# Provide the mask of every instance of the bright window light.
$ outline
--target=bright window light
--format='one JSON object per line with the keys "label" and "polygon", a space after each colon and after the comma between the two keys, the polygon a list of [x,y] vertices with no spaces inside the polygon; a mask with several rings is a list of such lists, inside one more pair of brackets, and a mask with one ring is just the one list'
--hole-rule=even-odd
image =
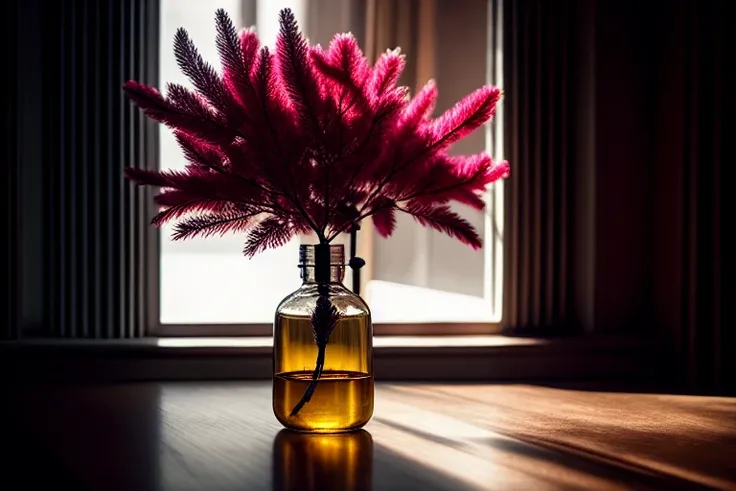
{"label": "bright window light", "polygon": [[[485,246],[481,251],[474,251],[452,239],[417,225],[410,216],[400,216],[396,234],[387,241],[376,236],[369,241],[372,251],[357,251],[371,260],[364,271],[370,280],[362,294],[371,307],[374,323],[496,322],[500,320],[500,280],[502,217],[502,187],[497,185],[487,193],[488,209],[482,213],[459,205],[456,210],[474,224],[484,238]],[[244,237],[236,235],[174,242],[169,238],[173,228],[169,225],[161,229],[160,282],[160,323],[186,325],[227,324],[263,324],[272,322],[275,308],[284,296],[298,287],[300,283],[297,261],[300,239],[295,239],[283,247],[263,253],[250,260],[241,255]],[[186,28],[204,58],[219,70],[215,38],[214,11],[223,7],[238,26],[255,24],[263,44],[274,46],[278,27],[278,10],[291,7],[304,31],[309,32],[308,19],[318,18],[323,21],[325,16],[309,15],[309,0],[255,0],[255,17],[248,20],[244,0],[221,0],[215,4],[198,0],[161,0],[161,26],[160,83],[174,82],[192,87],[179,69],[173,54],[173,40],[177,27]],[[172,169],[184,168],[186,162],[169,129],[162,126],[160,133],[160,167]],[[486,147],[490,149],[500,140],[500,125],[493,125],[486,131]],[[493,72],[487,74],[488,80],[497,79],[498,61]],[[338,25],[333,31],[347,30]],[[344,283],[350,288],[350,275]],[[497,157],[501,148],[494,148]]]}

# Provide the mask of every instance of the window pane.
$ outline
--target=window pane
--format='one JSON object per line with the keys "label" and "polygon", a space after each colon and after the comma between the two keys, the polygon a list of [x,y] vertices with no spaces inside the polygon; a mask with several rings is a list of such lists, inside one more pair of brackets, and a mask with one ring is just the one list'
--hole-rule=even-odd
{"label": "window pane", "polygon": [[[476,227],[484,240],[484,248],[476,251],[443,234],[419,226],[408,216],[400,216],[395,235],[388,239],[374,239],[372,279],[367,294],[376,319],[385,322],[483,322],[500,320],[500,302],[502,211],[502,185],[498,182],[487,193],[487,209],[482,212],[460,205],[453,205],[453,209]],[[461,10],[452,2],[434,2],[433,18],[437,19],[434,29],[432,61],[439,94],[436,114],[440,113],[481,85],[501,81],[500,31],[494,28],[498,23],[497,1],[479,0],[466,0]],[[466,154],[489,150],[496,159],[502,157],[501,110],[499,106],[494,123],[462,140],[452,148],[451,153]],[[419,56],[424,46],[417,46],[414,53],[409,52],[406,56]]]}
{"label": "window pane", "polygon": [[[298,287],[300,281],[297,266],[299,240],[294,240],[282,248],[268,251],[250,260],[242,256],[243,237],[234,235],[174,242],[169,238],[173,227],[167,226],[161,230],[161,258],[160,319],[162,323],[186,324],[219,323],[259,323],[272,322],[275,308],[285,294]],[[221,0],[216,4],[199,0],[163,0],[161,6],[161,81],[191,85],[179,69],[173,54],[173,37],[179,27],[186,28],[204,58],[219,70],[219,65],[215,41],[214,15],[216,8],[224,7],[238,27],[244,24],[241,8],[243,0]],[[286,6],[291,7],[297,15],[301,15],[300,2],[269,0],[258,4],[259,19],[266,19],[258,28],[263,43],[274,44],[278,26],[278,10]],[[170,130],[161,126],[161,167],[166,168],[183,168],[186,163]]]}
{"label": "window pane", "polygon": [[[400,216],[395,234],[389,240],[374,236],[366,242],[371,249],[357,251],[371,260],[362,273],[369,279],[363,295],[372,309],[375,322],[480,322],[497,321],[500,314],[501,214],[502,188],[498,184],[488,192],[488,208],[484,213],[456,204],[455,210],[476,226],[484,239],[484,249],[476,251],[444,235],[421,227],[408,216]],[[296,288],[300,281],[296,263],[299,239],[279,249],[268,251],[249,261],[241,255],[243,236],[233,236],[173,242],[169,239],[171,227],[162,229],[161,276],[161,323],[186,324],[270,323],[276,306],[284,295]],[[487,34],[494,21],[479,14],[489,12],[486,0],[470,0],[476,11],[453,8],[452,3],[436,2],[436,37],[434,50],[435,78],[439,88],[438,112],[448,108],[463,96],[487,82],[500,79],[500,46]],[[256,19],[244,19],[243,0],[221,0],[217,6],[227,9],[237,26],[256,22],[262,43],[274,45],[278,26],[278,11],[287,5],[294,11],[302,27],[314,42],[327,43],[332,33],[342,31],[360,31],[362,24],[354,25],[360,2],[333,2],[322,0],[256,0]],[[205,59],[219,69],[215,44],[214,5],[198,0],[162,0],[161,81],[189,84],[178,68],[173,55],[173,37],[178,26],[186,27]],[[453,152],[471,154],[490,148],[500,155],[500,125],[493,124],[454,146]],[[184,168],[185,162],[169,130],[161,128],[161,165],[165,168]],[[369,226],[360,234],[375,234]],[[470,38],[479,39],[478,43],[467,43]],[[344,284],[351,285],[349,272]],[[313,242],[308,237],[300,241]]]}

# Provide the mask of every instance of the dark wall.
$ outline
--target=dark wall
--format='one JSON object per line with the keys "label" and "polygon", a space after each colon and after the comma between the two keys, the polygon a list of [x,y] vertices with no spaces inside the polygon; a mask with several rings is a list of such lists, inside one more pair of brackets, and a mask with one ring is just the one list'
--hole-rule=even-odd
{"label": "dark wall", "polygon": [[42,19],[35,12],[41,10],[40,0],[29,0],[25,2],[15,1],[5,2],[2,6],[2,29],[3,33],[2,52],[6,70],[3,80],[3,162],[5,175],[3,182],[2,228],[0,232],[7,252],[4,258],[3,276],[6,280],[8,294],[2,300],[3,321],[0,327],[0,338],[17,338],[23,327],[36,327],[42,323],[42,296],[38,291],[43,288],[43,270],[42,251],[44,239],[41,223],[43,210],[42,178],[43,130],[42,86],[43,82],[43,50]]}
{"label": "dark wall", "polygon": [[[574,263],[567,272],[554,275],[575,299],[565,298],[560,320],[590,331],[616,333],[631,331],[660,335],[675,357],[675,375],[692,386],[723,387],[733,363],[733,321],[724,306],[729,293],[725,266],[724,198],[721,165],[724,152],[722,78],[725,74],[725,0],[566,0],[553,9],[556,29],[571,35],[572,49],[559,53],[569,68],[552,95],[570,97],[574,102],[551,106],[571,111],[570,146],[565,155],[576,164],[569,191],[574,211],[565,216],[573,223],[563,237],[573,245],[552,241],[549,250]],[[124,99],[119,87],[128,77],[155,81],[157,64],[157,3],[153,0],[62,0],[50,3],[39,0],[14,0],[2,4],[3,52],[10,68],[2,90],[5,170],[0,231],[8,252],[2,262],[9,295],[3,298],[0,337],[16,337],[21,325],[59,336],[120,337],[142,335],[147,312],[145,288],[156,275],[145,263],[147,198],[125,186],[120,176],[123,165],[155,165],[155,133]],[[561,162],[537,159],[538,171]],[[535,0],[506,0],[522,6],[535,5]],[[534,20],[545,26],[540,8]],[[528,297],[528,288],[519,288],[520,295]],[[543,293],[554,293],[557,282]]]}

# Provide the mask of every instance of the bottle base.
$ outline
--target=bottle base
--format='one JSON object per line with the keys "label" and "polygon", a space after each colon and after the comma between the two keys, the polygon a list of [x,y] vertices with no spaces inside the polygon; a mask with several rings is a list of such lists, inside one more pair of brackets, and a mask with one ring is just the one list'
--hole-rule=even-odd
{"label": "bottle base", "polygon": [[281,423],[284,427],[284,431],[302,434],[338,434],[353,433],[361,431],[367,423],[362,424],[351,428],[341,429],[300,429],[302,428],[288,426],[282,422]]}

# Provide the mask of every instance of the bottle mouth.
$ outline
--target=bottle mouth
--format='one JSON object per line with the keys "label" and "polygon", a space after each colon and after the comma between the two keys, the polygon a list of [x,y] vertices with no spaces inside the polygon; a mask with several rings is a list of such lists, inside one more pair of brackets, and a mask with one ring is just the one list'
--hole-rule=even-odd
{"label": "bottle mouth", "polygon": [[[317,262],[318,252],[318,248],[325,248],[329,247],[329,260],[330,266],[341,267],[345,267],[344,246],[340,244],[336,245],[318,244],[319,245],[309,244],[302,244],[299,248],[299,262],[298,267],[315,267]],[[324,249],[321,251],[325,255],[321,257],[326,257]]]}

